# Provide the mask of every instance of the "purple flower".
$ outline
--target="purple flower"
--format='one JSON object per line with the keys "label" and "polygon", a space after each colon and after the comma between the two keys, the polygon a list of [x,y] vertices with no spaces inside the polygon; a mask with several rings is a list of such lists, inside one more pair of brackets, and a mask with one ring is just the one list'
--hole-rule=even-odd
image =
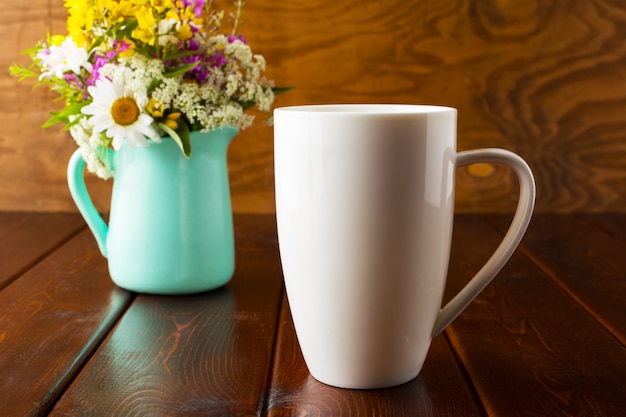
{"label": "purple flower", "polygon": [[199,83],[203,83],[207,81],[209,75],[208,71],[202,64],[202,55],[191,55],[186,57],[181,58],[181,61],[185,64],[199,63],[193,69],[189,70],[187,74],[192,77],[196,79]]}
{"label": "purple flower", "polygon": [[206,62],[209,65],[216,68],[219,68],[227,64],[228,62],[227,58],[223,54],[222,50],[218,50],[211,56],[207,57]]}
{"label": "purple flower", "polygon": [[83,99],[89,98],[89,95],[87,91],[86,87],[93,84],[91,82],[92,78],[87,80],[85,85],[81,80],[76,74],[72,73],[65,73],[63,76],[66,81],[68,85],[73,86],[79,90],[81,90]]}
{"label": "purple flower", "polygon": [[102,55],[95,55],[92,73],[90,78],[85,81],[88,86],[95,85],[95,82],[100,78],[99,73],[99,69],[101,68],[106,64],[111,62],[115,60],[119,54],[127,50],[131,47],[131,44],[123,40],[119,41],[115,41],[113,45],[113,49],[107,52]]}
{"label": "purple flower", "polygon": [[63,76],[67,83],[70,84],[74,84],[80,87],[80,83],[79,79],[76,74],[72,73],[64,73]]}
{"label": "purple flower", "polygon": [[188,44],[189,48],[187,49],[194,51],[195,51],[200,49],[200,45],[198,41],[192,38],[192,39],[189,40]]}
{"label": "purple flower", "polygon": [[196,63],[200,61],[201,57],[200,55],[192,55],[188,56],[181,58],[181,61],[185,64],[187,64]]}
{"label": "purple flower", "polygon": [[95,82],[100,78],[99,69],[103,67],[104,65],[108,63],[115,57],[115,52],[112,56],[111,53],[115,51],[107,52],[104,56],[95,55],[95,57],[92,72],[90,78],[85,81],[88,86],[95,85]]}
{"label": "purple flower", "polygon": [[201,84],[205,83],[208,80],[209,76],[209,71],[201,65],[199,65],[194,68],[188,72],[193,78],[195,78],[198,83]]}
{"label": "purple flower", "polygon": [[205,0],[182,0],[182,3],[184,7],[186,7],[193,8],[195,17],[200,17],[202,16],[202,12],[205,5]]}
{"label": "purple flower", "polygon": [[247,42],[244,37],[243,35],[228,35],[228,42],[232,44],[233,43],[236,41],[239,41],[245,44],[247,44]]}
{"label": "purple flower", "polygon": [[114,44],[114,48],[120,53],[125,51],[129,49],[132,45],[128,42],[126,40],[122,39],[121,41],[115,41]]}

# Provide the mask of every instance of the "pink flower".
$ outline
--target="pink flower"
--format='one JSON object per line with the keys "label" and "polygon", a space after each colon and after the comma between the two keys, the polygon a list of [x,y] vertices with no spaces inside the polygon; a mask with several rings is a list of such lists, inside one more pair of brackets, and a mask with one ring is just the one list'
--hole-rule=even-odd
{"label": "pink flower", "polygon": [[119,54],[129,49],[132,46],[124,40],[118,41],[114,41],[113,49],[107,52],[102,55],[94,55],[94,61],[93,68],[91,76],[86,82],[87,86],[95,85],[96,81],[100,78],[99,69],[105,65],[115,60]]}
{"label": "pink flower", "polygon": [[229,43],[234,43],[235,41],[239,41],[245,44],[247,44],[247,42],[244,37],[243,35],[228,35],[227,38]]}
{"label": "pink flower", "polygon": [[202,17],[202,11],[205,5],[205,0],[182,0],[182,4],[186,7],[193,8],[194,12],[195,17]]}

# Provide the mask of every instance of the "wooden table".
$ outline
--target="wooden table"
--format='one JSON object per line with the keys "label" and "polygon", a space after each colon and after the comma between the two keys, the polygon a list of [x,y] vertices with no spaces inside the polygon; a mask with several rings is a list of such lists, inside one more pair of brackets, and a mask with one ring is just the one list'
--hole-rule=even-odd
{"label": "wooden table", "polygon": [[[77,214],[0,213],[0,416],[363,416],[626,416],[626,215],[609,214],[569,215],[537,214],[522,245],[499,276],[433,344],[420,377],[400,387],[382,390],[342,390],[323,385],[312,378],[303,363],[284,296],[273,216],[236,215],[237,268],[232,282],[222,289],[194,296],[172,297],[139,295],[114,287],[92,237]],[[509,222],[510,216],[458,215],[456,219],[447,299],[464,284],[495,248]]]}

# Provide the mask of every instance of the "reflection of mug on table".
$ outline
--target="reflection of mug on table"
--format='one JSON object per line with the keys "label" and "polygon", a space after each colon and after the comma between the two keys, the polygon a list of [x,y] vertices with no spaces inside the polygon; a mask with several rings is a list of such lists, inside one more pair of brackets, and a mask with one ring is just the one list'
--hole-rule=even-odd
{"label": "reflection of mug on table", "polygon": [[[345,388],[379,388],[401,384],[417,377],[424,361],[432,338],[443,330],[491,280],[507,261],[519,243],[529,223],[534,203],[535,189],[532,173],[525,162],[515,154],[501,149],[482,149],[456,153],[456,110],[448,107],[399,105],[325,105],[281,108],[275,110],[275,155],[276,203],[279,243],[287,294],[300,346],[311,374],[321,382]],[[510,229],[491,259],[453,300],[440,310],[448,268],[453,218],[455,168],[479,162],[501,163],[511,167],[520,180],[520,201]]]}

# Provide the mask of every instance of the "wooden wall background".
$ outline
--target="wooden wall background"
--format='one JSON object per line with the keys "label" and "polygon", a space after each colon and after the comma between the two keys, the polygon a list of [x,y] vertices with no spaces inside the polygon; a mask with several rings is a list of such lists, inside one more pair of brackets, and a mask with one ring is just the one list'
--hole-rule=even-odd
{"label": "wooden wall background", "polygon": [[[538,190],[537,211],[626,211],[626,0],[247,0],[242,30],[255,50],[267,57],[268,75],[280,85],[295,85],[297,89],[277,99],[276,105],[353,102],[425,103],[450,105],[459,108],[459,149],[500,146],[517,152],[528,161],[536,175]],[[66,163],[74,147],[72,139],[58,128],[43,130],[39,127],[47,118],[54,95],[43,89],[33,90],[9,77],[7,67],[13,62],[28,62],[20,53],[44,37],[47,31],[64,34],[66,15],[62,0],[0,1],[0,210],[74,211],[65,180]],[[234,210],[240,212],[273,212],[272,128],[260,124],[242,133],[231,145],[229,157]],[[515,207],[517,186],[507,168],[478,165],[457,171],[457,210],[461,212],[510,211]],[[111,184],[94,178],[88,181],[98,206],[106,212]]]}

